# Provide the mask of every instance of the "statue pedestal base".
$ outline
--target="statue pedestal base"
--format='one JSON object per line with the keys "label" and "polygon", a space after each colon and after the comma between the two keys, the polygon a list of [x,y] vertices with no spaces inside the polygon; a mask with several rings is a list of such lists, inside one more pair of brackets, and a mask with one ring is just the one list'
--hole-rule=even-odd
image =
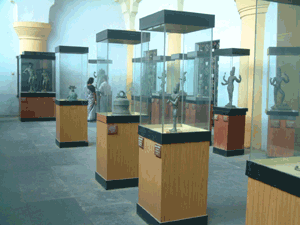
{"label": "statue pedestal base", "polygon": [[295,123],[296,118],[299,114],[298,112],[290,110],[290,111],[271,110],[266,112],[269,117],[268,122],[268,134],[267,149],[267,153],[268,157],[289,157],[294,155],[295,131]]}
{"label": "statue pedestal base", "polygon": [[[139,179],[139,191],[137,209],[137,214],[149,224],[208,224],[207,207],[207,190],[208,176],[209,148],[211,136],[210,131],[201,131],[176,133],[160,133],[161,128],[155,128],[155,125],[141,125],[138,127],[139,139],[139,169],[138,173]],[[184,132],[184,126],[180,129]]]}
{"label": "statue pedestal base", "polygon": [[21,93],[19,99],[20,116],[20,120],[21,122],[32,121],[51,121],[55,120],[55,93]]}
{"label": "statue pedestal base", "polygon": [[137,132],[139,123],[140,115],[138,114],[126,116],[112,116],[111,111],[106,113],[97,113],[97,145],[96,149],[97,153],[95,177],[96,181],[103,186],[106,190],[123,188],[136,187],[138,186],[138,134]]}
{"label": "statue pedestal base", "polygon": [[73,101],[55,100],[56,108],[56,143],[59,148],[72,147],[79,147],[88,146],[87,113],[87,109],[88,101]]}
{"label": "statue pedestal base", "polygon": [[245,120],[245,116],[248,109],[246,108],[235,108],[217,107],[213,107],[214,115],[214,138],[213,153],[214,153],[228,157],[229,156],[244,155]]}

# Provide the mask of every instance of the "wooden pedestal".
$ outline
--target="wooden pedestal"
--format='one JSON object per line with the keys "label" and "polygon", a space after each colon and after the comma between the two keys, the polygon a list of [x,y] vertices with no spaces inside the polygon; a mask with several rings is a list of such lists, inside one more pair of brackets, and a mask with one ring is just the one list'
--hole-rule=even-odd
{"label": "wooden pedestal", "polygon": [[266,111],[269,116],[268,125],[268,137],[267,148],[268,150],[267,155],[270,157],[289,157],[294,155],[295,133],[295,124],[296,116],[292,114],[294,112],[280,111]]}
{"label": "wooden pedestal", "polygon": [[233,109],[220,107],[214,107],[214,141],[213,152],[227,157],[231,156],[242,155],[244,154],[244,145],[245,123],[245,115],[248,110],[247,108],[237,108]]}
{"label": "wooden pedestal", "polygon": [[[185,103],[185,108],[184,106],[185,112],[185,118],[186,124],[193,124],[206,123],[207,121],[208,116],[207,115],[208,109],[208,105],[206,104],[196,104],[189,101],[190,102]],[[213,106],[211,103],[210,118],[211,118],[210,125],[210,130],[212,129],[213,121]]]}
{"label": "wooden pedestal", "polygon": [[121,188],[134,187],[138,186],[138,133],[139,115],[131,116],[117,116],[105,115],[97,113],[97,151],[96,174],[95,172],[96,180],[107,190]]}
{"label": "wooden pedestal", "polygon": [[163,224],[167,222],[170,224],[207,224],[208,217],[206,213],[207,203],[208,162],[209,162],[210,131],[206,132],[174,133],[162,134],[151,129],[139,126],[139,198],[137,206],[137,214],[149,224]]}
{"label": "wooden pedestal", "polygon": [[60,148],[67,147],[77,147],[88,146],[88,141],[87,120],[87,107],[88,101],[62,101],[56,100],[56,143]]}
{"label": "wooden pedestal", "polygon": [[55,93],[21,93],[19,102],[20,112],[20,118],[21,122],[30,121],[48,121],[55,120]]}
{"label": "wooden pedestal", "polygon": [[[278,225],[282,224],[287,225],[293,225],[300,224],[300,194],[299,190],[300,180],[300,175],[296,176],[288,173],[288,169],[284,172],[275,169],[279,164],[270,167],[266,165],[259,164],[249,161],[247,163],[246,175],[249,175],[248,182],[247,204],[246,215],[246,225]],[[299,171],[294,171],[293,167],[289,169],[293,173],[300,173]],[[297,157],[292,157],[281,161],[286,163],[289,159]],[[274,160],[272,159],[264,159],[267,160]],[[297,160],[300,161],[299,156]]]}

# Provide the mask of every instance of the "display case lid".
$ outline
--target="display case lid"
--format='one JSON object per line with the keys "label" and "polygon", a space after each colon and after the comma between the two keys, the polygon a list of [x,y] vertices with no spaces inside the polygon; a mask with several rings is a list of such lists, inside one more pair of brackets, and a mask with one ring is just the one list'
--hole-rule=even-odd
{"label": "display case lid", "polygon": [[35,59],[44,59],[55,60],[55,53],[51,52],[41,52],[27,51],[23,51],[21,55],[20,54],[20,58]]}
{"label": "display case lid", "polygon": [[210,54],[212,53],[205,51],[206,52],[202,51],[195,51],[191,52],[188,52],[187,55],[187,59],[192,59],[199,58],[210,57]]}
{"label": "display case lid", "polygon": [[298,5],[300,5],[300,1],[298,0],[265,0],[271,2],[275,2],[287,4]]}
{"label": "display case lid", "polygon": [[218,49],[214,50],[213,55],[214,56],[249,56],[250,54],[250,49],[231,48],[226,48],[228,49]]}
{"label": "display case lid", "polygon": [[[164,60],[164,56],[154,56],[153,59],[153,61],[159,62],[163,62]],[[171,56],[165,56],[165,61],[172,61]]]}
{"label": "display case lid", "polygon": [[140,19],[140,23],[139,30],[148,30],[155,31],[164,32],[164,27],[166,28],[166,32],[173,33],[187,33],[205,29],[212,28],[215,26],[215,15],[187,12],[168,10],[163,10],[147,16]]}
{"label": "display case lid", "polygon": [[89,52],[89,48],[88,47],[84,47],[70,46],[58,46],[55,48],[55,52],[58,53],[62,53],[79,54],[84,54]]}
{"label": "display case lid", "polygon": [[273,55],[277,56],[282,55],[300,55],[300,47],[269,47],[267,50],[267,54],[269,55]]}
{"label": "display case lid", "polygon": [[[141,42],[141,32],[136,31],[120,30],[107,29],[105,30],[100,32],[96,34],[96,42],[100,42],[106,40],[108,40],[108,43],[130,44],[140,44]],[[150,33],[143,33],[143,42],[149,42],[150,40]]]}
{"label": "display case lid", "polygon": [[88,60],[88,63],[91,64],[112,64],[112,60],[105,60],[101,59],[95,60],[97,59],[91,59],[93,60]]}
{"label": "display case lid", "polygon": [[178,60],[187,59],[187,54],[177,53],[179,54],[172,54],[171,56],[171,60]]}

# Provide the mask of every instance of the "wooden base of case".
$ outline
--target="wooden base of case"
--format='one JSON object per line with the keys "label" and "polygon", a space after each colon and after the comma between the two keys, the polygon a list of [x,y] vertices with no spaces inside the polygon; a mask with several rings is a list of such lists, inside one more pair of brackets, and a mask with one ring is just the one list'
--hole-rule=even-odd
{"label": "wooden base of case", "polygon": [[111,189],[121,188],[129,187],[137,186],[138,172],[138,134],[139,116],[107,116],[97,113],[97,145],[96,149],[97,153],[96,172],[99,176],[95,179],[106,188]]}

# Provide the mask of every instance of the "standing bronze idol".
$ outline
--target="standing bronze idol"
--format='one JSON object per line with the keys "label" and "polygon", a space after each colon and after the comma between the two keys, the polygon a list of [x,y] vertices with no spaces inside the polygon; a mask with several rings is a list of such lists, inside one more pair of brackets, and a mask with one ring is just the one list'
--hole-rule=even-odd
{"label": "standing bronze idol", "polygon": [[[270,108],[273,110],[291,110],[291,109],[286,103],[284,104],[283,102],[285,97],[285,93],[284,92],[281,88],[281,84],[283,80],[286,84],[287,83],[289,82],[289,78],[287,74],[285,72],[284,74],[286,77],[287,78],[283,77],[282,76],[281,68],[277,68],[277,70],[276,77],[272,79],[271,77],[270,79],[270,83],[273,87],[274,85],[274,99],[275,105]],[[278,92],[282,95],[280,101],[279,105],[277,99],[278,94]]]}
{"label": "standing bronze idol", "polygon": [[41,74],[43,78],[42,85],[43,89],[42,92],[47,92],[48,87],[49,83],[50,80],[47,72],[45,71],[47,70],[43,70],[43,73]]}
{"label": "standing bronze idol", "polygon": [[177,120],[178,107],[180,96],[180,95],[179,91],[180,85],[179,81],[174,88],[173,91],[173,92],[170,98],[167,102],[167,105],[170,101],[172,103],[173,109],[173,129],[170,130],[170,132],[175,132],[173,133],[177,132],[176,124]]}
{"label": "standing bronze idol", "polygon": [[236,106],[232,105],[232,101],[234,88],[234,81],[237,81],[235,82],[240,83],[241,81],[241,77],[239,74],[239,79],[238,79],[234,76],[235,72],[235,67],[232,67],[232,70],[230,71],[230,75],[227,81],[225,79],[226,72],[225,75],[224,73],[223,80],[226,82],[224,83],[221,82],[222,85],[228,85],[227,88],[229,99],[229,103],[224,107],[232,108],[236,108]]}
{"label": "standing bronze idol", "polygon": [[33,69],[33,64],[31,63],[29,63],[29,65],[23,72],[23,73],[28,72],[29,76],[29,77],[28,81],[30,88],[29,92],[31,93],[35,93],[36,91],[35,84],[37,80],[37,77],[34,70]]}

